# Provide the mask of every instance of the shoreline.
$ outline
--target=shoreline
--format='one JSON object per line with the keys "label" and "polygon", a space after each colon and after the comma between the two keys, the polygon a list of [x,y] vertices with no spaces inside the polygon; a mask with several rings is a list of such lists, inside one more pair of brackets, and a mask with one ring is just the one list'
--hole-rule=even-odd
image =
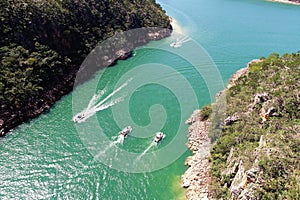
{"label": "shoreline", "polygon": [[201,119],[200,114],[201,110],[195,110],[191,116],[185,123],[189,125],[188,140],[187,145],[189,149],[193,152],[193,155],[188,157],[185,162],[185,165],[189,167],[182,176],[181,179],[181,186],[186,189],[186,199],[208,199],[210,195],[209,190],[209,185],[211,178],[209,174],[210,170],[209,159],[210,152],[211,142],[208,136],[209,131],[210,121]]}
{"label": "shoreline", "polygon": [[[0,137],[4,137],[4,136],[12,131],[20,125],[24,123],[28,122],[34,119],[43,113],[47,112],[58,101],[65,95],[69,94],[75,88],[80,84],[88,80],[92,77],[95,72],[103,68],[97,66],[93,69],[85,70],[89,73],[81,72],[82,76],[78,77],[78,73],[81,69],[80,66],[76,66],[66,72],[61,80],[54,84],[46,90],[38,94],[33,98],[29,99],[28,101],[22,102],[20,109],[1,108],[2,114],[0,117]],[[130,57],[133,50],[138,47],[146,44],[152,41],[160,40],[170,36],[172,32],[172,26],[168,26],[170,27],[159,29],[151,29],[151,31],[145,34],[140,36],[141,37],[136,44],[132,44],[128,52],[121,55],[117,52],[124,51],[124,49],[116,49],[112,54],[111,58],[105,59],[99,64],[108,67],[114,66],[118,60],[125,60]]]}
{"label": "shoreline", "polygon": [[183,29],[180,25],[175,18],[171,17],[169,17],[171,26],[172,26],[174,32],[181,34],[184,34],[184,30]]}
{"label": "shoreline", "polygon": [[287,4],[296,5],[300,6],[300,1],[296,1],[282,0],[266,0],[270,2],[280,3]]}
{"label": "shoreline", "polygon": [[[211,199],[211,192],[209,189],[212,178],[210,174],[210,163],[209,159],[210,153],[210,148],[212,145],[211,139],[209,137],[210,128],[212,123],[210,119],[201,119],[200,114],[202,110],[195,110],[191,116],[186,122],[189,126],[187,147],[192,151],[193,155],[187,158],[185,164],[188,168],[182,176],[181,179],[181,186],[186,189],[186,197],[188,200],[201,199]],[[245,76],[249,73],[250,65],[253,63],[262,61],[259,59],[255,59],[249,62],[248,62],[246,67],[240,69],[233,74],[225,88],[217,94],[216,102],[211,103],[210,106],[215,104],[223,99],[222,97],[228,89],[236,85],[237,81],[240,77]]]}

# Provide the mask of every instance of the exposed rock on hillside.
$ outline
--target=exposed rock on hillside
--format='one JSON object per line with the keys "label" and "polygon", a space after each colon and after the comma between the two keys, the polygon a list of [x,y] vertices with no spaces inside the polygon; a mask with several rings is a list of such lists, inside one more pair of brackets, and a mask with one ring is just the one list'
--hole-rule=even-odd
{"label": "exposed rock on hillside", "polygon": [[[201,118],[193,117],[189,120],[190,124],[189,139],[188,145],[195,154],[192,158],[188,159],[187,163],[189,167],[183,178],[183,187],[187,188],[187,199],[219,199],[248,200],[271,199],[300,199],[300,165],[300,52],[293,54],[285,54],[281,57],[277,54],[271,54],[269,58],[249,63],[247,68],[238,71],[232,78],[226,89],[218,95],[218,101],[211,107],[217,107],[221,98],[226,99],[226,111],[217,114],[213,113],[207,120],[211,122],[208,129],[203,128],[207,122]],[[209,130],[209,136],[215,140],[207,157],[200,153],[201,145],[206,139],[200,136],[208,133],[202,130]],[[193,115],[200,116],[202,111],[197,111]],[[220,127],[216,132],[215,127]]]}
{"label": "exposed rock on hillside", "polygon": [[281,57],[277,54],[271,54],[270,57],[260,62],[254,62],[249,64],[248,69],[248,74],[234,79],[235,85],[231,85],[222,95],[226,95],[227,103],[226,119],[220,136],[211,148],[211,171],[213,180],[212,185],[213,191],[210,191],[215,199],[241,199],[245,200],[268,199],[300,199],[300,193],[299,185],[300,181],[299,175],[300,171],[300,151],[299,147],[300,143],[300,100],[299,96],[300,88],[300,53],[290,55],[286,54]]}
{"label": "exposed rock on hillside", "polygon": [[208,159],[210,144],[210,140],[208,136],[209,129],[210,123],[207,119],[203,120],[201,117],[201,110],[195,110],[192,116],[185,122],[190,125],[189,130],[188,137],[188,141],[187,145],[194,154],[194,155],[188,158],[185,163],[189,168],[182,177],[182,187],[186,188],[186,195],[188,199],[198,200],[199,199],[207,199],[209,195],[208,184],[209,186],[210,178],[209,172],[210,168]]}

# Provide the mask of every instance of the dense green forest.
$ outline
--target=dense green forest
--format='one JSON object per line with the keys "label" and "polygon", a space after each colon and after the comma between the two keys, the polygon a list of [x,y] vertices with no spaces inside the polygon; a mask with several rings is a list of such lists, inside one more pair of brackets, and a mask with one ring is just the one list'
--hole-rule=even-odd
{"label": "dense green forest", "polygon": [[[56,99],[65,93],[71,90],[76,72],[86,56],[100,42],[120,32],[136,28],[145,27],[161,27],[171,29],[169,18],[158,4],[153,0],[83,0],[79,1],[69,0],[49,0],[45,1],[41,0],[0,0],[0,60],[0,135],[4,135],[9,129],[14,127],[29,118],[34,117],[54,103]],[[74,75],[69,77],[70,73]],[[139,37],[146,37],[142,35]]]}
{"label": "dense green forest", "polygon": [[227,105],[225,119],[221,126],[221,134],[218,132],[211,131],[211,136],[217,139],[211,150],[211,171],[213,179],[211,189],[217,199],[228,199],[231,197],[238,199],[300,199],[300,52],[293,54],[285,54],[281,57],[275,53],[271,54],[268,58],[262,58],[260,62],[251,63],[248,74],[239,78],[234,86],[225,91]]}

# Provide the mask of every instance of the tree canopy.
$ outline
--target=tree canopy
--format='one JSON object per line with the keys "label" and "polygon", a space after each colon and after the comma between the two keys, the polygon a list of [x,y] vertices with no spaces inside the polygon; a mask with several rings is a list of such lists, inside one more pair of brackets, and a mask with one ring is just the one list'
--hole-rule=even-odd
{"label": "tree canopy", "polygon": [[84,59],[93,48],[100,42],[114,35],[119,32],[142,27],[158,27],[165,28],[170,27],[170,22],[168,17],[159,5],[153,0],[50,0],[0,0],[0,106],[0,119],[5,123],[22,105],[26,105],[30,100],[40,98],[42,94],[49,90],[55,85],[66,75],[72,71],[77,70]]}

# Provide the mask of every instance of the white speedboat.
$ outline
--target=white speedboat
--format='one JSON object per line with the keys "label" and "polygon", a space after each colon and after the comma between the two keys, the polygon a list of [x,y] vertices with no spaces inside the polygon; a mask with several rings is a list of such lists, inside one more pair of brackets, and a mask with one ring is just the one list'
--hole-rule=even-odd
{"label": "white speedboat", "polygon": [[166,135],[165,134],[161,132],[157,132],[155,136],[153,141],[156,143],[160,142],[161,140],[165,138]]}
{"label": "white speedboat", "polygon": [[173,42],[169,45],[174,48],[178,48],[182,46],[182,44],[178,42]]}
{"label": "white speedboat", "polygon": [[120,130],[119,134],[125,136],[131,132],[132,131],[132,127],[130,126],[125,127],[121,132]]}
{"label": "white speedboat", "polygon": [[191,40],[192,39],[188,37],[190,36],[185,36],[181,38],[177,38],[176,41],[175,41],[171,43],[170,44],[171,47],[175,48],[179,48],[185,43]]}

